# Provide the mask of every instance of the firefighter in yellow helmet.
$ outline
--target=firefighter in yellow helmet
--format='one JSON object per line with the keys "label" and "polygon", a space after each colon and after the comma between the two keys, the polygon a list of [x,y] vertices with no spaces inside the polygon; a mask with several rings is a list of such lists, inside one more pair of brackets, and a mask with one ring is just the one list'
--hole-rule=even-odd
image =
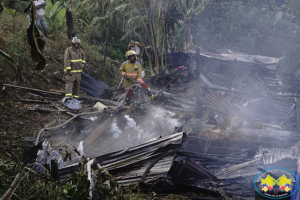
{"label": "firefighter in yellow helmet", "polygon": [[[123,77],[124,77],[124,81],[125,91],[132,85],[136,83],[140,83],[143,88],[150,92],[149,89],[148,85],[142,80],[142,67],[140,63],[138,62],[137,61],[137,56],[135,51],[131,50],[130,50],[126,52],[126,56],[128,60],[121,65],[120,72]],[[133,93],[133,89],[132,87],[128,93],[127,92],[126,101],[127,105],[130,105],[130,98],[132,97]]]}
{"label": "firefighter in yellow helmet", "polygon": [[80,47],[81,40],[76,37],[75,36],[72,40],[72,46],[66,49],[64,56],[64,72],[66,83],[66,92],[65,96],[67,97],[71,97],[78,98],[79,96],[80,85],[81,79],[81,74],[82,70],[84,67],[86,62],[86,58],[84,53]]}

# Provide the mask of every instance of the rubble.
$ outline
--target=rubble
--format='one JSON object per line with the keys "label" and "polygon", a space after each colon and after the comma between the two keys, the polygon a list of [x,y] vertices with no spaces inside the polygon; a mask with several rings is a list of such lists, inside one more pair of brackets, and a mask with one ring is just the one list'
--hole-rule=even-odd
{"label": "rubble", "polygon": [[[62,148],[62,141],[67,141],[77,145],[82,144],[81,148],[92,164],[92,168],[96,166],[107,169],[124,188],[133,183],[138,183],[143,190],[159,193],[172,193],[193,192],[202,197],[214,199],[223,199],[234,198],[247,199],[255,196],[255,190],[253,184],[255,176],[262,170],[272,166],[281,167],[294,171],[296,164],[296,160],[299,156],[297,143],[300,139],[299,132],[300,123],[299,110],[299,95],[288,75],[275,68],[281,58],[274,58],[236,53],[219,54],[203,52],[194,56],[195,52],[170,54],[165,55],[168,68],[146,81],[154,92],[158,93],[157,100],[151,101],[139,87],[134,92],[131,109],[124,108],[121,103],[114,100],[123,98],[118,95],[111,100],[93,97],[81,96],[88,103],[92,102],[90,110],[98,99],[101,105],[100,113],[84,114],[70,119],[60,127],[44,129],[54,131],[42,134],[35,147],[24,155],[28,162],[38,162],[43,165],[44,160],[51,160],[51,155],[59,153],[59,177],[62,178],[71,174],[78,169],[78,159],[76,151],[66,147]],[[48,99],[61,97],[60,93],[55,92],[49,93],[28,89],[32,92],[44,95],[45,101],[38,101],[27,99],[20,102],[53,106]],[[42,159],[33,155],[40,151],[51,151],[40,142],[45,139],[50,142],[53,153],[48,154]],[[67,164],[61,164],[62,158],[70,158]],[[83,115],[89,115],[93,117],[93,121]],[[201,115],[196,114],[200,108]]]}

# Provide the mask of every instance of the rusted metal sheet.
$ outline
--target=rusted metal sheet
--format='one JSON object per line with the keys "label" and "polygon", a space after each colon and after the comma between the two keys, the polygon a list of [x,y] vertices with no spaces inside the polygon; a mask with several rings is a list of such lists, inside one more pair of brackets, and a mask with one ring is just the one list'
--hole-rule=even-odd
{"label": "rusted metal sheet", "polygon": [[251,55],[243,53],[238,52],[234,52],[227,54],[217,54],[215,53],[202,51],[201,54],[201,56],[212,59],[223,61],[232,62],[240,64],[242,67],[242,63],[250,64],[260,66],[258,65],[265,67],[269,69],[275,70],[276,68],[276,66],[281,58],[270,57],[257,55]]}
{"label": "rusted metal sheet", "polygon": [[183,180],[190,181],[189,179],[198,179],[196,180],[211,179],[215,180],[217,179],[215,175],[214,175],[206,168],[194,161],[190,158],[185,158],[187,159],[176,159],[173,163],[168,173],[168,176],[171,176],[173,180],[182,182]]}
{"label": "rusted metal sheet", "polygon": [[181,141],[179,143],[175,141],[180,141],[183,136],[183,132],[175,134],[174,134],[165,138],[160,138],[131,148],[125,149],[127,150],[115,152],[107,155],[100,156],[96,158],[95,163],[99,163],[101,166],[105,166],[109,170],[120,168],[133,164],[142,160],[151,158],[152,157],[157,155],[155,152],[165,147],[170,144],[174,143],[174,142],[180,145]]}
{"label": "rusted metal sheet", "polygon": [[244,115],[237,107],[226,100],[223,96],[216,92],[212,91],[211,90],[204,100],[204,102],[207,107],[226,115],[232,116],[237,114],[241,116],[245,116]]}
{"label": "rusted metal sheet", "polygon": [[[123,150],[106,154],[95,158],[93,164],[95,165],[99,164],[103,167],[107,169],[112,175],[121,176],[116,180],[122,180],[122,176],[129,181],[123,181],[123,183],[136,181],[136,177],[141,175],[152,161],[166,151],[178,148],[182,146],[182,142],[186,139],[186,135],[182,132],[171,135],[167,137],[154,139],[137,146],[133,147]],[[150,173],[150,176],[155,176],[157,175],[166,174],[169,169],[171,165],[172,161],[171,157],[161,160],[156,168],[153,168],[152,173]],[[78,163],[73,164],[64,168],[60,169],[60,177],[63,177],[72,173],[78,170]]]}
{"label": "rusted metal sheet", "polygon": [[259,114],[270,118],[274,121],[283,121],[283,119],[286,119],[293,109],[295,104],[291,103],[290,102],[281,100],[281,101],[263,98],[256,98],[258,99],[254,99],[247,102],[244,107],[253,111]]}
{"label": "rusted metal sheet", "polygon": [[237,115],[245,119],[258,120],[266,122],[271,122],[276,124],[281,123],[291,117],[291,113],[294,107],[294,103],[285,102],[274,100],[267,98],[260,98],[256,99],[246,102],[243,106],[236,104],[232,104],[223,97],[223,96],[216,92],[210,91],[206,97],[204,101],[207,107],[221,113],[225,115],[233,116]]}
{"label": "rusted metal sheet", "polygon": [[[117,174],[116,178],[119,184],[129,184],[135,182],[139,182],[141,178],[147,167],[151,164],[152,160],[153,159],[149,160],[146,160],[139,163],[130,167],[131,171],[122,171]],[[165,177],[172,164],[174,157],[173,155],[164,158],[157,163],[151,170],[148,174],[146,178],[147,179],[151,179],[157,177]]]}

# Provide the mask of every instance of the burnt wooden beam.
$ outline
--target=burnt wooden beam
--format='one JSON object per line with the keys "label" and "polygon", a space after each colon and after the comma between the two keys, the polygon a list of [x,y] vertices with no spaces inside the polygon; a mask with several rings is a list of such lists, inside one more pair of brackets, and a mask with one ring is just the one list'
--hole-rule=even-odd
{"label": "burnt wooden beam", "polygon": [[86,99],[95,100],[103,103],[107,103],[112,105],[117,106],[121,103],[119,102],[112,101],[105,99],[103,99],[95,97],[84,95],[79,95],[79,99]]}
{"label": "burnt wooden beam", "polygon": [[95,140],[103,133],[106,131],[107,131],[107,129],[111,123],[113,118],[111,117],[110,117],[100,126],[90,135],[85,139],[83,143],[83,147],[85,147],[90,144]]}
{"label": "burnt wooden beam", "polygon": [[44,93],[48,94],[55,95],[63,96],[64,93],[58,92],[53,92],[41,90],[37,89],[31,88],[20,86],[9,84],[3,84],[4,86],[17,88],[19,89],[23,89],[35,92]]}
{"label": "burnt wooden beam", "polygon": [[300,130],[300,98],[298,97],[296,101],[296,115],[297,125],[297,129]]}
{"label": "burnt wooden beam", "polygon": [[164,72],[168,69],[165,69],[163,70],[154,76],[150,78],[150,79],[145,81],[146,83],[150,83],[156,78],[163,74],[164,74]]}
{"label": "burnt wooden beam", "polygon": [[236,93],[240,94],[249,95],[257,97],[272,98],[270,99],[275,98],[288,98],[295,97],[300,98],[300,95],[275,95],[267,96],[259,94],[246,92],[235,90],[231,90],[219,88],[210,87],[206,86],[197,86],[200,88],[211,90],[220,91],[224,91],[230,93]]}
{"label": "burnt wooden beam", "polygon": [[196,50],[196,83],[197,83],[194,88],[195,92],[196,106],[196,116],[197,118],[201,118],[203,114],[203,101],[201,99],[201,92],[199,87],[197,87],[201,85],[201,80],[200,76],[201,72],[201,63],[200,54],[200,50],[198,47]]}
{"label": "burnt wooden beam", "polygon": [[[162,93],[164,97],[167,97],[165,98],[173,100],[179,103],[182,103],[187,105],[194,106],[196,105],[194,101],[191,101],[187,99],[182,98],[173,94],[166,92],[163,91]],[[153,91],[157,93],[160,91],[154,90]]]}
{"label": "burnt wooden beam", "polygon": [[49,102],[45,101],[36,100],[24,99],[20,99],[19,101],[24,103],[28,103],[41,104],[51,104]]}

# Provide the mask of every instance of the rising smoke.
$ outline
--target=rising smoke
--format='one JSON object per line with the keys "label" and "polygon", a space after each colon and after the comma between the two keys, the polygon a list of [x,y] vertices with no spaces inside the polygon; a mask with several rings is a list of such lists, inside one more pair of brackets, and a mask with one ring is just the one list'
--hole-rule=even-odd
{"label": "rising smoke", "polygon": [[[82,149],[87,157],[94,157],[107,153],[125,149],[131,147],[138,145],[155,138],[167,136],[175,131],[175,127],[179,127],[181,123],[179,119],[175,118],[175,114],[160,107],[148,105],[146,111],[141,114],[139,112],[135,112],[130,115],[126,115],[118,114],[114,116],[110,124],[104,127],[104,132],[90,144]],[[52,144],[56,150],[62,149],[63,155],[65,157],[65,147],[59,146],[55,146],[62,143],[62,141],[67,141],[73,143],[73,147],[77,147],[82,140],[94,132],[89,129],[77,130],[73,129],[72,131],[68,131],[61,135],[51,138]],[[75,154],[71,157],[76,157],[76,152],[69,148],[67,152]],[[98,127],[102,124],[100,123],[95,127]]]}

